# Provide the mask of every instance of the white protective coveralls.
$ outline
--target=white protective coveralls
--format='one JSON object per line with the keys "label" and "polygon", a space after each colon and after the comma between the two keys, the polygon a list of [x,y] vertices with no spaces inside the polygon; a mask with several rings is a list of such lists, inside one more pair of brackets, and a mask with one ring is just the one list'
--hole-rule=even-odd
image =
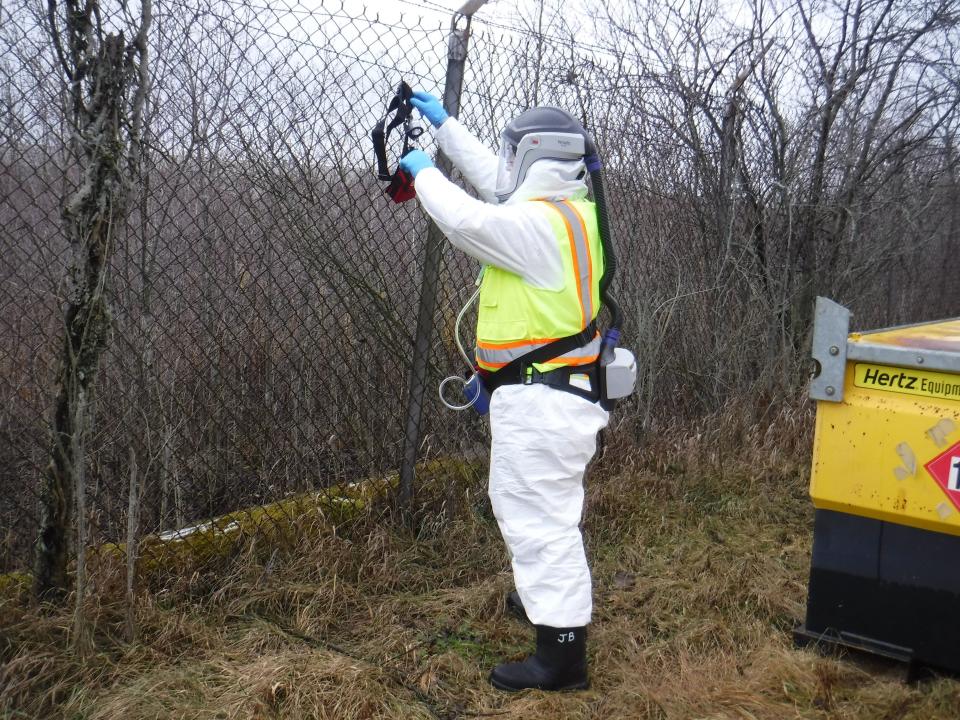
{"label": "white protective coveralls", "polygon": [[[499,387],[490,401],[491,445],[489,491],[492,507],[511,556],[515,584],[531,623],[562,628],[588,625],[592,611],[591,580],[579,527],[584,502],[583,474],[596,450],[596,433],[608,424],[608,413],[594,402],[541,384],[525,385],[516,384]],[[583,161],[541,160],[531,165],[524,180],[506,202],[498,205],[494,192],[499,159],[454,118],[450,117],[433,133],[441,148],[487,202],[477,201],[433,167],[419,171],[414,184],[422,206],[454,245],[481,262],[514,272],[533,285],[557,290],[563,286],[562,262],[554,231],[542,208],[528,201],[532,199],[562,200],[586,197]]]}

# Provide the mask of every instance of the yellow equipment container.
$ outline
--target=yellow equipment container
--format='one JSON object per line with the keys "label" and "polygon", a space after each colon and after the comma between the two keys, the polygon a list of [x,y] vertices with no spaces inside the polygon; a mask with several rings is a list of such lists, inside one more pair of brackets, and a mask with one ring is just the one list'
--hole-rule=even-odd
{"label": "yellow equipment container", "polygon": [[815,509],[814,543],[806,621],[794,634],[798,642],[860,648],[908,662],[914,667],[929,666],[960,672],[960,488],[960,319],[849,334],[849,310],[824,298],[818,299],[812,352],[819,369],[811,384],[810,395],[818,402],[810,490]]}

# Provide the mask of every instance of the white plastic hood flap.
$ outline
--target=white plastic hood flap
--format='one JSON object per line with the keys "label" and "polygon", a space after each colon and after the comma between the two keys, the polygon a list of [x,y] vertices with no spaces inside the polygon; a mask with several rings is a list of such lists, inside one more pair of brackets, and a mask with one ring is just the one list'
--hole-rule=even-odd
{"label": "white plastic hood flap", "polygon": [[508,205],[533,199],[569,199],[587,196],[584,161],[562,161],[545,159],[536,162],[530,166],[525,179],[514,192],[503,204]]}

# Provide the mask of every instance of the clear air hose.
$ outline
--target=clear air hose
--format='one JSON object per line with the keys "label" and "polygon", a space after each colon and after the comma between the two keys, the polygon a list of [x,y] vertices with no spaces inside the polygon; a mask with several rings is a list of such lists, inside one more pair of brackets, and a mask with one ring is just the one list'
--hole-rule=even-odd
{"label": "clear air hose", "polygon": [[458,351],[471,372],[471,377],[465,378],[455,375],[445,378],[439,385],[438,392],[441,402],[449,409],[458,411],[467,409],[474,405],[479,398],[482,392],[480,383],[475,383],[476,393],[467,403],[459,405],[448,402],[444,395],[444,388],[450,383],[455,381],[459,382],[464,390],[476,373],[473,362],[463,347],[460,331],[462,321],[472,305],[477,301],[480,293],[479,287],[468,300],[458,314],[455,323],[455,341]]}

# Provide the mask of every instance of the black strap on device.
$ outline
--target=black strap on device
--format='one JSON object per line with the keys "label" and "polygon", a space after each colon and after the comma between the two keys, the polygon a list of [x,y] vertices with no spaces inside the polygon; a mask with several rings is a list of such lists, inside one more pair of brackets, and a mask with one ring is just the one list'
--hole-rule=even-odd
{"label": "black strap on device", "polygon": [[580,366],[566,367],[545,373],[541,373],[531,366],[540,363],[545,363],[573,350],[585,346],[596,337],[596,324],[595,319],[583,330],[577,334],[561,338],[513,360],[499,370],[484,376],[484,384],[491,394],[498,387],[509,384],[525,384],[542,383],[580,395],[592,401],[599,399],[599,384],[595,376],[591,376],[591,392],[569,384],[569,376],[575,374],[586,374],[590,376],[590,366]]}
{"label": "black strap on device", "polygon": [[413,90],[402,80],[388,106],[386,114],[378,121],[370,132],[377,164],[377,179],[390,182],[385,191],[395,202],[400,203],[413,198],[415,194],[412,178],[403,170],[390,171],[387,156],[387,143],[391,132],[402,124],[403,132],[403,144],[399,158],[405,155],[412,149],[410,140],[416,140],[423,132],[423,128],[411,125],[413,108],[411,101]]}

